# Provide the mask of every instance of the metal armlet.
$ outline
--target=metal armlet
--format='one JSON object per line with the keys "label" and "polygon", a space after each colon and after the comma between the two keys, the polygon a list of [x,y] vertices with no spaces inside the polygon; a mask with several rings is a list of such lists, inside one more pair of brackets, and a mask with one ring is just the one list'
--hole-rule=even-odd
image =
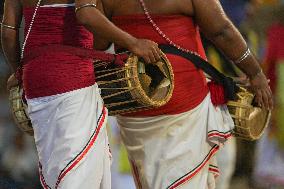
{"label": "metal armlet", "polygon": [[251,55],[251,52],[249,48],[247,46],[247,49],[243,55],[239,58],[237,60],[233,61],[235,64],[239,64],[240,63],[246,59]]}
{"label": "metal armlet", "polygon": [[[251,55],[251,52],[249,48],[247,46],[247,49],[243,55],[238,59],[235,61],[234,62],[235,64],[239,64],[246,59]],[[260,68],[256,74],[248,76],[250,79],[250,80],[254,80],[255,78],[261,76],[259,75],[263,74],[263,72],[261,68]]]}
{"label": "metal armlet", "polygon": [[75,13],[76,13],[83,8],[90,7],[96,7],[96,4],[94,3],[86,3],[88,4],[84,4],[80,6],[75,8]]}
{"label": "metal armlet", "polygon": [[0,23],[1,27],[8,28],[6,29],[18,30],[18,27],[12,26],[2,23]]}

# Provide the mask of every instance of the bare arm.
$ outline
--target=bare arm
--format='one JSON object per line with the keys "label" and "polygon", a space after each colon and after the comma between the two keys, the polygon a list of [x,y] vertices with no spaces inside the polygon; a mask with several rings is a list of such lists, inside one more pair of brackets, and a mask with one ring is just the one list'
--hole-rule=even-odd
{"label": "bare arm", "polygon": [[[228,18],[224,12],[220,4],[219,0],[192,0],[194,9],[195,20],[200,27],[203,33],[230,59],[234,61],[239,59],[245,53],[247,49],[247,45],[240,33]],[[258,62],[254,56],[251,54],[242,61],[236,65],[249,77],[252,88],[256,95],[257,100],[259,104],[268,108],[272,108],[272,95],[265,75],[261,72],[261,68]]]}
{"label": "bare arm", "polygon": [[[94,48],[98,50],[104,50],[108,49],[111,43],[109,40],[107,40],[104,38],[100,36],[95,32],[94,35],[95,40],[94,43]],[[111,18],[111,16],[106,14],[104,8],[104,6],[106,6],[103,1],[99,0],[97,4],[97,9],[104,15],[108,18]]]}
{"label": "bare arm", "polygon": [[[128,49],[132,52],[139,56],[143,57],[145,61],[149,63],[152,62],[156,62],[160,57],[160,52],[157,44],[149,40],[140,40],[123,31],[117,27],[104,16],[97,8],[91,7],[87,7],[79,10],[76,15],[79,22],[83,25],[90,31],[98,36],[102,37],[104,39],[117,44],[123,47]],[[75,0],[76,8],[86,4],[90,3],[90,0]],[[93,3],[97,3],[94,0]]]}
{"label": "bare arm", "polygon": [[22,18],[22,6],[19,0],[6,0],[4,6],[4,11],[2,23],[1,28],[1,35],[2,47],[5,58],[11,69],[12,73],[7,82],[7,88],[8,90],[12,87],[18,84],[18,80],[15,77],[15,72],[19,66],[20,60],[20,50],[19,35],[19,31],[18,29],[20,25]]}
{"label": "bare arm", "polygon": [[[11,68],[12,72],[14,73],[18,67],[19,66],[20,58],[20,50],[19,35],[19,31],[18,29],[20,25],[22,18],[22,6],[19,0],[6,0],[4,6],[4,12],[1,29],[1,34],[2,46],[5,57],[7,62]],[[14,27],[15,29],[12,28]]]}
{"label": "bare arm", "polygon": [[[79,22],[92,32],[98,35],[116,43],[124,47],[128,48],[132,47],[135,42],[136,42],[136,38],[123,31],[118,28],[112,23],[96,8],[90,7],[86,7],[77,12],[77,18]],[[80,7],[80,6],[85,4],[90,3],[90,0],[76,0],[76,7]],[[93,3],[97,3],[94,0]],[[97,4],[101,4],[98,1]]]}
{"label": "bare arm", "polygon": [[[230,59],[235,60],[242,56],[246,50],[247,46],[245,41],[242,37],[238,30],[236,29],[232,23],[227,17],[222,8],[218,0],[208,0],[205,2],[201,0],[194,0],[195,17],[198,24],[201,28],[202,32]],[[247,64],[239,64],[240,68],[249,76],[253,76],[258,72],[260,68],[258,62],[251,55]],[[249,66],[249,68],[246,67]]]}

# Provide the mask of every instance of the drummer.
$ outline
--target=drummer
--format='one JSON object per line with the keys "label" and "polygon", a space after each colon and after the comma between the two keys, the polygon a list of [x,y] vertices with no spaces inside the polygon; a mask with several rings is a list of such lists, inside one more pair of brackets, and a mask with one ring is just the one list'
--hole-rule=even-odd
{"label": "drummer", "polygon": [[[218,168],[214,159],[214,155],[222,144],[230,137],[233,126],[233,122],[224,103],[226,103],[222,89],[212,83],[208,86],[202,70],[198,70],[190,61],[181,56],[169,54],[167,56],[172,65],[174,73],[174,93],[168,104],[159,108],[123,115],[117,116],[121,131],[121,137],[127,149],[137,188],[149,189],[176,188],[210,188],[215,188],[215,178],[219,173]],[[143,0],[101,0],[104,6],[103,10],[107,17],[119,27],[136,37],[148,38],[158,43],[174,46],[184,52],[193,52],[206,60],[205,53],[200,38],[199,29],[230,59],[247,75],[259,105],[268,108],[272,108],[271,92],[266,78],[257,61],[238,31],[233,25],[224,12],[219,2],[215,0],[157,0],[153,1]],[[101,49],[108,47],[108,41],[98,35],[95,36],[96,48]],[[118,43],[115,47],[117,51],[122,48]]]}
{"label": "drummer", "polygon": [[[150,40],[138,39],[122,31],[105,18],[96,8],[102,3],[90,0],[60,0],[46,1],[30,0],[6,0],[3,20],[1,26],[1,33],[3,50],[7,61],[11,67],[12,74],[7,83],[8,89],[22,81],[27,100],[29,116],[33,127],[35,140],[39,158],[40,178],[43,188],[74,189],[80,188],[85,189],[111,189],[109,146],[105,126],[108,114],[101,98],[99,90],[94,78],[92,58],[87,57],[88,53],[93,47],[93,32],[128,49],[135,54],[144,58],[146,62],[154,62],[160,58],[158,45]],[[21,51],[18,35],[23,14],[25,19],[25,39]],[[82,47],[86,49],[86,57],[78,56],[77,51],[82,52]]]}

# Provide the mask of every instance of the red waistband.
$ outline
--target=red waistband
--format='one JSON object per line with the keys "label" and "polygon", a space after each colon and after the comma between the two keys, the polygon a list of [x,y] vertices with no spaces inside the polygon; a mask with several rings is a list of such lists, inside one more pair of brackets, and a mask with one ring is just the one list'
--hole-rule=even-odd
{"label": "red waistband", "polygon": [[24,67],[23,68],[23,83],[27,98],[33,98],[58,94],[90,86],[95,83],[95,79],[93,61],[95,60],[122,65],[127,57],[123,55],[117,55],[117,56],[110,54],[89,49],[60,45],[48,45],[50,46],[41,47],[26,53],[23,60]]}

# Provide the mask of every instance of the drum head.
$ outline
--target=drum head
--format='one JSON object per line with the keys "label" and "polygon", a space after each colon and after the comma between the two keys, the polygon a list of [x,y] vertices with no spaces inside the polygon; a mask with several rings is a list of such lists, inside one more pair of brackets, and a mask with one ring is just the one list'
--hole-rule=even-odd
{"label": "drum head", "polygon": [[141,104],[145,104],[152,107],[159,107],[167,103],[171,98],[174,86],[174,80],[173,71],[171,66],[168,60],[163,53],[161,60],[155,63],[151,64],[147,64],[141,59],[136,56],[131,55],[128,60],[126,66],[133,67],[136,69],[130,69],[126,77],[134,76],[132,80],[129,80],[129,85],[134,87],[135,85],[137,89],[130,92]]}
{"label": "drum head", "polygon": [[252,109],[248,118],[248,126],[250,129],[251,138],[255,140],[256,139],[260,138],[264,131],[264,130],[268,125],[270,119],[271,113],[269,110],[264,109],[257,107],[252,108]]}
{"label": "drum head", "polygon": [[140,81],[141,86],[145,92],[147,96],[151,98],[151,100],[156,101],[160,101],[166,99],[171,89],[172,82],[170,78],[171,78],[171,73],[165,61],[160,61],[155,64],[145,64],[144,62],[140,61],[139,60],[138,65],[137,73]]}
{"label": "drum head", "polygon": [[119,66],[114,64],[110,64],[106,62],[94,61],[94,68],[97,82],[101,91],[101,95],[108,110],[110,115],[123,114],[162,106],[166,104],[170,99],[172,95],[174,86],[174,80],[172,67],[163,52],[161,60],[153,64],[146,64],[143,60],[132,54],[130,54],[125,62],[124,66]]}

